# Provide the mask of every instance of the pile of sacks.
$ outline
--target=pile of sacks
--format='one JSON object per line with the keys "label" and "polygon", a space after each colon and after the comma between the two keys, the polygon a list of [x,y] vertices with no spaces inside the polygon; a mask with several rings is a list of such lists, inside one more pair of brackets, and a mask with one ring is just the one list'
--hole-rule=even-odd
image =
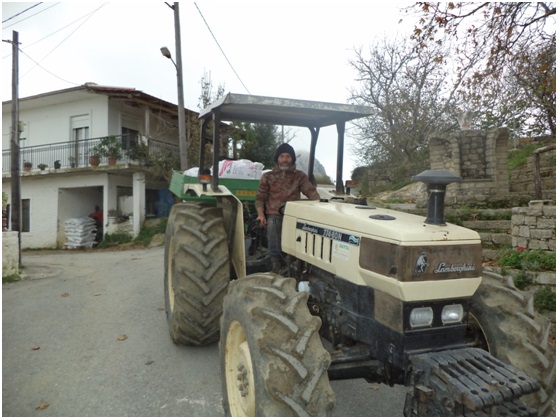
{"label": "pile of sacks", "polygon": [[90,217],[82,217],[80,218],[74,218],[66,220],[64,224],[64,228],[66,239],[65,248],[74,248],[93,247],[95,243],[96,232],[97,228],[94,219]]}
{"label": "pile of sacks", "polygon": [[[224,160],[219,162],[219,170],[218,174],[220,178],[249,179],[260,179],[263,171],[264,165],[258,162],[253,162],[246,159],[240,159],[238,160]],[[197,177],[198,175],[199,168],[195,167],[185,171],[184,175],[193,177]],[[211,168],[211,173],[213,173],[213,168]]]}

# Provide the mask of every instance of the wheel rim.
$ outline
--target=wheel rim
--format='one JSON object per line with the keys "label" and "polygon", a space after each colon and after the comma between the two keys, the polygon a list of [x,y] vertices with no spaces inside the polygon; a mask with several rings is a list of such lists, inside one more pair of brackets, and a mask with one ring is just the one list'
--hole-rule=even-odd
{"label": "wheel rim", "polygon": [[167,286],[168,292],[169,308],[171,314],[174,310],[174,292],[173,283],[174,261],[174,239],[171,237],[169,242],[167,258]]}
{"label": "wheel rim", "polygon": [[467,342],[468,346],[480,348],[485,350],[490,353],[492,353],[486,337],[486,334],[477,318],[470,312],[469,314],[469,320],[467,326]]}
{"label": "wheel rim", "polygon": [[229,327],[226,340],[225,363],[227,393],[230,412],[232,416],[255,416],[255,395],[254,378],[250,350],[244,329],[238,321],[233,321]]}

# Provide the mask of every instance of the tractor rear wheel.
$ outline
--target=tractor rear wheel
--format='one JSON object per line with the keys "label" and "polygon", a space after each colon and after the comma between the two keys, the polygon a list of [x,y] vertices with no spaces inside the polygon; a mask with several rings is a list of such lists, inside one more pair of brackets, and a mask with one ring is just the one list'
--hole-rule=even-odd
{"label": "tractor rear wheel", "polygon": [[171,338],[176,344],[193,345],[206,345],[219,339],[219,321],[222,311],[223,299],[230,280],[228,243],[224,226],[222,210],[198,204],[180,203],[172,207],[167,224],[164,263],[165,268],[164,283],[165,305]]}
{"label": "tractor rear wheel", "polygon": [[321,343],[319,332],[322,320],[311,315],[307,307],[308,294],[295,291],[296,281],[292,278],[285,278],[272,273],[262,273],[250,275],[232,282],[225,298],[221,329],[220,345],[223,404],[226,416],[325,416],[331,413],[335,402],[335,396],[330,385],[327,371],[331,361],[330,356]]}
{"label": "tractor rear wheel", "polygon": [[469,323],[469,340],[472,345],[481,347],[502,361],[512,365],[540,382],[541,388],[539,392],[521,398],[526,404],[537,409],[540,415],[555,416],[555,362],[555,349],[549,341],[550,324],[547,320],[535,312],[532,297],[523,294],[516,289],[510,278],[505,278],[490,271],[484,271],[482,283],[472,299]]}

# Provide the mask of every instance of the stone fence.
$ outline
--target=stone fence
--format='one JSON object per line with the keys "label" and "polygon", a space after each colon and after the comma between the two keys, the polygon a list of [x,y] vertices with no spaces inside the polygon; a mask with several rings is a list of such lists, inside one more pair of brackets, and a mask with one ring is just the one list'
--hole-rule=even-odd
{"label": "stone fence", "polygon": [[514,207],[512,210],[512,218],[511,222],[512,230],[512,247],[522,247],[526,249],[533,250],[538,249],[546,251],[556,251],[556,206],[549,205],[550,201],[544,201],[540,200],[530,202],[528,207]]}
{"label": "stone fence", "polygon": [[18,232],[2,232],[2,277],[19,274],[19,263],[18,240]]}

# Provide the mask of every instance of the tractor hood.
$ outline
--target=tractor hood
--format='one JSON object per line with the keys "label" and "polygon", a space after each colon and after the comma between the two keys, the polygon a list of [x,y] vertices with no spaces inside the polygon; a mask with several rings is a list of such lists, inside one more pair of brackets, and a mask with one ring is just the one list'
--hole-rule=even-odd
{"label": "tractor hood", "polygon": [[[287,203],[285,210],[285,216],[294,217],[299,225],[306,223],[306,228],[310,229],[314,227],[323,228],[331,228],[333,234],[343,234],[352,235],[359,240],[364,236],[399,245],[417,245],[421,243],[444,242],[453,242],[480,243],[480,237],[477,232],[452,224],[442,226],[426,224],[423,217],[393,210],[361,205],[350,205],[343,203],[318,203],[314,201],[296,201]],[[308,214],[311,214],[311,222]]]}

